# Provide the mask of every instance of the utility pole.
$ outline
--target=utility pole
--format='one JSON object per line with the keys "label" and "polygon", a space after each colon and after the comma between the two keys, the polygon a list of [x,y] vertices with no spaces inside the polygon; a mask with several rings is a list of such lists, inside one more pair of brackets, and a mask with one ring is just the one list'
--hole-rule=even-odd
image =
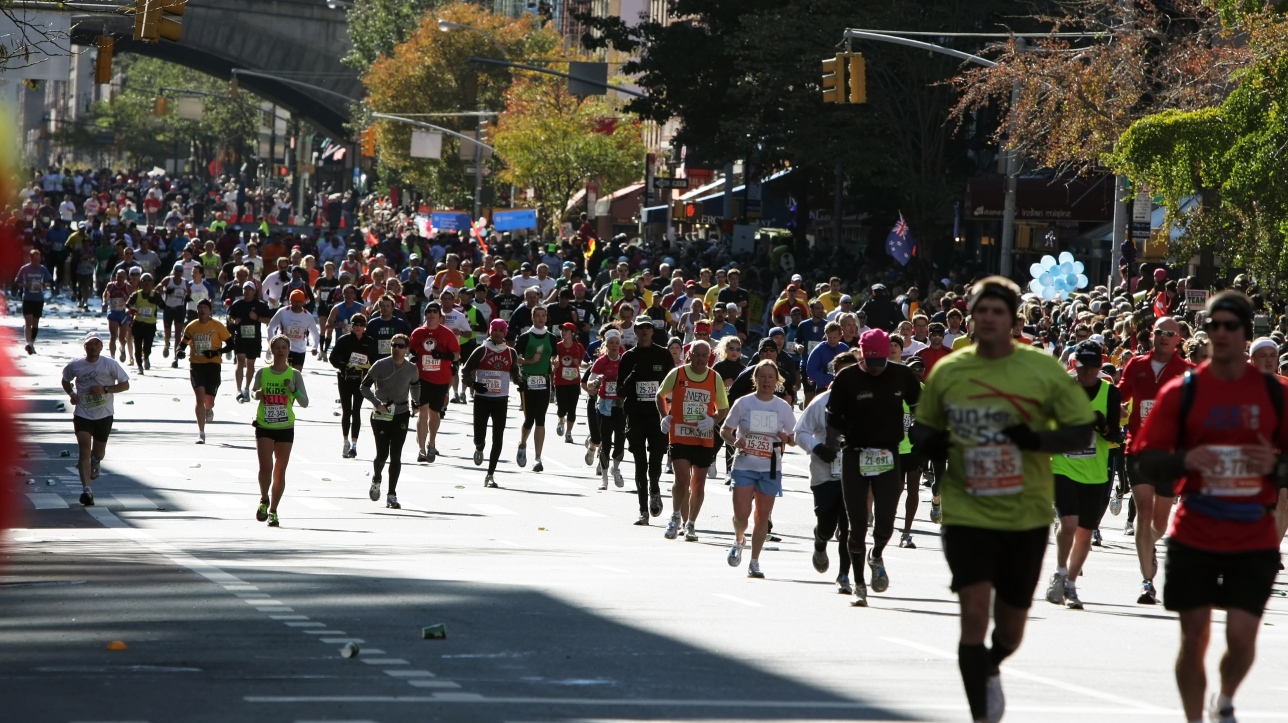
{"label": "utility pole", "polygon": [[[1015,223],[1017,202],[1016,196],[1020,163],[1019,155],[1013,148],[1015,141],[1015,125],[1013,120],[1008,135],[1007,147],[1003,151],[1005,155],[1005,190],[1003,220],[999,264],[1000,275],[1010,278],[1013,269]],[[1019,83],[1013,85],[1011,97],[1011,108],[1013,113],[1019,99]],[[1020,37],[1015,40],[1017,52],[1025,49],[1025,39]]]}
{"label": "utility pole", "polygon": [[1111,292],[1115,287],[1115,277],[1122,258],[1121,249],[1127,237],[1128,217],[1128,210],[1127,201],[1125,197],[1127,189],[1127,178],[1122,175],[1116,175],[1114,181],[1113,204],[1113,217],[1111,259],[1107,285]]}
{"label": "utility pole", "polygon": [[[479,114],[476,126],[476,141],[474,149],[475,178],[474,193],[473,219],[476,223],[481,213],[482,169],[483,158],[482,133],[485,116]],[[478,110],[482,111],[486,109],[481,103]]]}

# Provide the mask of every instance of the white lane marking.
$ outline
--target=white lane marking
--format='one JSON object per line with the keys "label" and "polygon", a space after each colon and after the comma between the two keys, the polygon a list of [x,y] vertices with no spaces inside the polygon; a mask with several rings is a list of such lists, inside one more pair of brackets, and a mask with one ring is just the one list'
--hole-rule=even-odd
{"label": "white lane marking", "polygon": [[[562,705],[683,708],[688,707],[753,709],[764,708],[789,709],[858,710],[889,711],[890,704],[843,701],[797,701],[730,699],[634,699],[509,697],[489,697],[467,693],[441,693],[430,696],[246,696],[242,699],[249,703],[420,703],[449,702],[528,705]],[[960,704],[919,704],[912,706],[900,706],[907,709],[965,711],[967,706]],[[1049,705],[1041,710],[1050,711]]]}
{"label": "white lane marking", "polygon": [[497,539],[496,542],[515,548],[520,549],[527,549],[526,546],[507,540],[501,539]]}
{"label": "white lane marking", "polygon": [[295,501],[307,508],[313,510],[338,510],[341,508],[325,499],[302,497],[296,497]]}
{"label": "white lane marking", "polygon": [[260,589],[256,586],[252,585],[223,585],[224,588],[229,591],[254,591]]}
{"label": "white lane marking", "polygon": [[[79,481],[79,470],[76,466],[64,467],[69,473],[75,477],[76,481]],[[106,470],[99,469],[101,474],[107,473]]]}
{"label": "white lane marking", "polygon": [[321,471],[311,470],[304,470],[304,473],[319,480],[342,482],[349,481],[344,477],[333,472],[325,470]]}
{"label": "white lane marking", "polygon": [[308,616],[300,615],[269,615],[270,619],[277,620],[308,620]]}
{"label": "white lane marking", "polygon": [[714,596],[750,607],[763,607],[763,605],[759,603],[730,595],[715,593]]}
{"label": "white lane marking", "polygon": [[384,674],[397,678],[430,678],[435,677],[433,673],[423,670],[386,670]]}
{"label": "white lane marking", "polygon": [[184,567],[218,585],[246,585],[244,581],[212,565],[203,562],[194,557],[178,551],[170,552],[171,548],[145,532],[131,527],[107,509],[96,507],[87,508],[88,513],[106,527],[114,530],[119,534],[161,554],[176,564]]}
{"label": "white lane marking", "polygon": [[[1163,708],[1134,699],[1115,695],[1096,689],[1080,686],[1018,670],[1009,665],[1004,675],[1013,678],[1018,678],[1046,685],[1066,691],[1116,704],[1122,706],[1128,706],[1140,712],[1156,713],[1171,712]],[[956,660],[957,656],[946,651],[902,638],[884,637],[883,640],[915,649],[948,660]]]}
{"label": "white lane marking", "polygon": [[326,627],[324,623],[318,622],[309,622],[289,621],[284,624],[291,627]]}
{"label": "white lane marking", "polygon": [[626,574],[629,572],[619,568],[603,565],[596,565],[595,567],[606,570],[612,572]]}
{"label": "white lane marking", "polygon": [[285,605],[279,601],[273,600],[249,599],[251,600],[243,600],[248,604],[257,606],[274,607],[281,607]]}
{"label": "white lane marking", "polygon": [[319,641],[328,644],[343,644],[351,642],[357,644],[361,644],[365,643],[365,640],[360,638],[346,638],[325,638],[319,639]]}
{"label": "white lane marking", "polygon": [[266,593],[234,592],[235,597],[243,599],[253,599],[257,598],[264,599],[272,597]]}
{"label": "white lane marking", "polygon": [[301,632],[308,634],[319,635],[346,635],[345,631],[337,630],[305,630]]}
{"label": "white lane marking", "polygon": [[583,507],[571,506],[566,507],[555,507],[555,509],[575,516],[584,517],[607,517],[603,514]]}
{"label": "white lane marking", "polygon": [[518,513],[498,505],[488,504],[470,504],[469,506],[477,510],[486,514],[497,515],[513,515]]}
{"label": "white lane marking", "polygon": [[414,679],[406,681],[412,686],[420,688],[457,689],[462,686],[452,681],[440,680]]}
{"label": "white lane marking", "polygon": [[49,493],[26,493],[26,496],[31,500],[36,510],[51,509],[68,509],[69,505],[62,497],[57,494]]}
{"label": "white lane marking", "polygon": [[159,506],[143,495],[133,494],[118,494],[110,496],[126,510],[154,510]]}
{"label": "white lane marking", "polygon": [[249,496],[207,495],[201,495],[202,501],[219,509],[249,509],[255,506],[256,498]]}
{"label": "white lane marking", "polygon": [[293,608],[285,606],[267,606],[263,607],[256,607],[257,611],[269,613],[280,613],[293,612]]}
{"label": "white lane marking", "polygon": [[409,665],[409,662],[403,659],[393,658],[360,658],[362,662],[368,665]]}
{"label": "white lane marking", "polygon": [[172,467],[147,467],[146,470],[153,475],[160,477],[178,477],[182,476],[179,471]]}

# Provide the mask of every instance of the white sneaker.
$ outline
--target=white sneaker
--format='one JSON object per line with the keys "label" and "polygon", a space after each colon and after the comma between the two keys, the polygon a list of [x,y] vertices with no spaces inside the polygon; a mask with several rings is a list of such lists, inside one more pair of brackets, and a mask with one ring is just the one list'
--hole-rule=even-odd
{"label": "white sneaker", "polygon": [[205,444],[206,440],[206,436],[204,432],[199,432],[199,437],[196,443],[199,444]]}
{"label": "white sneaker", "polygon": [[565,432],[565,425],[564,420],[561,416],[558,421],[556,429],[556,436],[563,436]]}
{"label": "white sneaker", "polygon": [[1053,574],[1046,593],[1046,598],[1048,602],[1057,605],[1063,605],[1065,601],[1065,591],[1067,584],[1067,575],[1057,572]]}
{"label": "white sneaker", "polygon": [[685,531],[685,540],[689,542],[697,542],[699,539],[695,531],[695,523],[691,521],[686,522],[684,527]]}
{"label": "white sneaker", "polygon": [[598,490],[604,491],[608,489],[608,471],[604,470],[601,474],[601,484]]}
{"label": "white sneaker", "polygon": [[351,445],[347,438],[344,442],[342,456],[347,458],[351,449]]}
{"label": "white sneaker", "polygon": [[1000,680],[1000,675],[993,675],[988,677],[986,684],[986,712],[988,723],[1000,723],[1005,712],[1005,700]]}
{"label": "white sneaker", "polygon": [[672,515],[663,536],[667,539],[674,539],[677,537],[681,524],[681,518],[678,512]]}
{"label": "white sneaker", "polygon": [[206,420],[205,418],[206,423],[210,423],[214,421],[214,413],[212,408],[208,408],[206,411]]}
{"label": "white sneaker", "polygon": [[739,567],[741,562],[743,550],[745,547],[745,540],[741,541],[737,541],[731,548],[728,554],[727,561],[730,567]]}
{"label": "white sneaker", "polygon": [[618,462],[614,462],[611,471],[614,481],[615,486],[619,488],[624,487],[624,478],[618,466]]}

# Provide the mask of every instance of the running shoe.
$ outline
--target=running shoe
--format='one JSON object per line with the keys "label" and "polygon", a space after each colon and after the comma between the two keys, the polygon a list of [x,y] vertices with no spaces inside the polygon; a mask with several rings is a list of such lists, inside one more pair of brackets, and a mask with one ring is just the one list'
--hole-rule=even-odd
{"label": "running shoe", "polygon": [[498,486],[493,477],[493,473],[488,473],[485,478],[484,483],[485,488],[497,488]]}
{"label": "running shoe", "polygon": [[874,558],[869,550],[868,559],[868,564],[872,574],[872,591],[876,593],[881,593],[887,591],[889,584],[889,578],[883,563],[883,558]]}
{"label": "running shoe", "polygon": [[565,423],[563,418],[561,417],[558,421],[556,429],[556,436],[563,436],[565,433]]}
{"label": "running shoe", "polygon": [[611,473],[616,487],[620,488],[624,487],[624,478],[618,466],[614,464],[611,469]]}
{"label": "running shoe", "polygon": [[350,453],[351,446],[349,441],[346,439],[343,444],[342,458],[348,458]]}
{"label": "running shoe", "polygon": [[909,549],[916,549],[916,546],[910,533],[902,533],[899,545],[900,548]]}
{"label": "running shoe", "polygon": [[268,510],[268,502],[262,502],[258,505],[255,517],[258,522],[265,522],[268,518],[269,513]]}
{"label": "running shoe", "polygon": [[476,448],[474,452],[473,458],[473,462],[475,466],[480,466],[483,461],[483,452],[482,448]]}
{"label": "running shoe", "polygon": [[28,343],[25,347],[25,351],[30,355],[34,355],[36,353],[33,345]]}
{"label": "running shoe", "polygon": [[750,561],[747,575],[749,578],[762,579],[765,577],[763,572],[761,571],[758,560],[754,559]]}
{"label": "running shoe", "polygon": [[727,557],[727,562],[730,567],[736,567],[740,566],[742,559],[742,554],[745,547],[745,540],[741,541],[737,541],[732,545]]}
{"label": "running shoe", "polygon": [[369,494],[370,500],[374,502],[379,500],[381,491],[381,475],[377,473],[373,475],[372,482],[369,489]]}
{"label": "running shoe", "polygon": [[1235,723],[1234,709],[1232,704],[1222,708],[1219,703],[1219,692],[1213,692],[1210,696],[1206,710],[1208,719],[1210,723]]}
{"label": "running shoe", "polygon": [[143,361],[144,363],[144,368],[151,371],[150,357],[145,357]]}
{"label": "running shoe", "polygon": [[586,453],[584,457],[584,463],[588,466],[595,464],[597,449],[597,445],[592,445],[588,439],[586,443]]}
{"label": "running shoe", "polygon": [[205,444],[206,440],[206,436],[204,432],[199,432],[199,437],[196,444]]}
{"label": "running shoe", "polygon": [[423,463],[427,462],[427,456],[424,450],[420,448],[417,455],[417,463]]}
{"label": "running shoe", "polygon": [[79,500],[80,504],[86,507],[95,505],[92,489],[84,488]]}
{"label": "running shoe", "polygon": [[272,527],[279,527],[280,523],[278,515],[276,512],[269,512],[267,526]]}
{"label": "running shoe", "polygon": [[691,521],[685,523],[685,542],[695,542],[699,540],[695,530],[695,523]]}
{"label": "running shoe", "polygon": [[564,437],[565,442],[569,444],[575,444],[575,440],[573,438],[571,431],[569,430]]}
{"label": "running shoe", "polygon": [[397,496],[393,494],[388,494],[386,501],[386,507],[392,509],[401,509],[401,505],[398,501]]}
{"label": "running shoe", "polygon": [[214,413],[212,408],[207,408],[205,418],[206,423],[210,423],[214,421]]}
{"label": "running shoe", "polygon": [[601,483],[598,489],[601,491],[606,491],[608,488],[608,474],[606,470],[601,473]]}
{"label": "running shoe", "polygon": [[351,444],[348,457],[356,459],[358,454],[357,447],[357,443],[355,439]]}
{"label": "running shoe", "polygon": [[673,513],[673,514],[669,521],[664,534],[665,539],[676,539],[681,520],[679,513]]}
{"label": "running shoe", "polygon": [[836,583],[838,594],[844,594],[846,595],[853,594],[853,590],[848,575],[842,575],[837,578]]}
{"label": "running shoe", "polygon": [[1109,510],[1112,515],[1116,516],[1120,514],[1122,507],[1122,496],[1116,493],[1111,499],[1109,503]]}
{"label": "running shoe", "polygon": [[1148,605],[1152,605],[1157,604],[1157,594],[1152,580],[1143,580],[1142,585],[1141,592],[1137,600],[1137,604]]}
{"label": "running shoe", "polygon": [[649,518],[647,514],[641,513],[634,525],[639,526],[649,526]]}
{"label": "running shoe", "polygon": [[935,524],[940,524],[941,518],[941,511],[940,504],[932,501],[930,513],[930,521]]}
{"label": "running shoe", "polygon": [[1134,527],[1134,523],[1131,521],[1127,521],[1124,527],[1124,536],[1134,536],[1135,531]]}
{"label": "running shoe", "polygon": [[816,547],[813,554],[811,560],[814,569],[820,574],[825,573],[829,569],[830,563],[825,547]]}
{"label": "running shoe", "polygon": [[673,465],[671,460],[668,455],[666,467],[666,474],[673,474],[674,472]]}
{"label": "running shoe", "polygon": [[773,534],[772,530],[767,534],[766,539],[769,542],[781,542],[782,538]]}
{"label": "running shoe", "polygon": [[1101,533],[1099,529],[1095,529],[1092,533],[1092,540],[1091,544],[1094,546],[1099,547],[1103,546],[1103,541]]}
{"label": "running shoe", "polygon": [[663,503],[660,494],[651,494],[649,500],[649,512],[652,517],[656,517],[659,516],[663,508]]}
{"label": "running shoe", "polygon": [[90,479],[93,480],[99,478],[100,474],[100,460],[93,455],[91,455],[90,464]]}
{"label": "running shoe", "polygon": [[990,675],[986,682],[986,712],[988,723],[998,723],[1002,720],[1005,709],[1005,700],[1002,689],[999,675]]}
{"label": "running shoe", "polygon": [[431,444],[425,449],[425,461],[428,463],[434,463],[439,453],[435,446]]}
{"label": "running shoe", "polygon": [[1065,606],[1070,609],[1077,610],[1083,610],[1084,608],[1082,601],[1079,598],[1077,594],[1076,588],[1071,587],[1067,587],[1064,592]]}
{"label": "running shoe", "polygon": [[168,344],[164,346],[163,351],[163,358],[169,358],[170,347]]}
{"label": "running shoe", "polygon": [[176,359],[172,361],[171,366],[173,368],[177,369],[178,367],[178,360],[176,356]]}
{"label": "running shoe", "polygon": [[852,606],[857,607],[868,607],[867,594],[867,589],[865,584],[862,581],[855,583],[853,590],[854,599],[851,603]]}
{"label": "running shoe", "polygon": [[1067,576],[1065,573],[1055,572],[1052,576],[1046,592],[1046,598],[1048,602],[1057,605],[1063,604],[1065,600],[1065,591],[1067,583]]}
{"label": "running shoe", "polygon": [[535,473],[540,473],[544,471],[544,467],[540,459],[536,459],[532,471]]}
{"label": "running shoe", "polygon": [[516,462],[520,468],[527,466],[527,454],[525,446],[519,446],[516,455]]}

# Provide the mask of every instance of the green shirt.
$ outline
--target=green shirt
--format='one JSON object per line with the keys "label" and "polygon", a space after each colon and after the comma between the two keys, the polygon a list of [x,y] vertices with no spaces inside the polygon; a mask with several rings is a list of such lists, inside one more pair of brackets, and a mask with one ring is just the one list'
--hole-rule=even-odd
{"label": "green shirt", "polygon": [[276,373],[270,365],[258,370],[259,380],[258,389],[263,392],[256,414],[255,424],[264,429],[283,429],[293,427],[295,419],[293,409],[296,394],[286,387],[286,379],[294,378],[297,391],[301,382],[296,369],[288,367],[283,373]]}
{"label": "green shirt", "polygon": [[[1097,484],[1108,483],[1108,471],[1109,444],[1100,434],[1093,432],[1091,441],[1083,450],[1054,456],[1052,460],[1052,472],[1067,477],[1073,481],[1085,484]],[[1099,383],[1096,395],[1091,401],[1093,412],[1097,412],[1108,418],[1109,382],[1102,379]]]}
{"label": "green shirt", "polygon": [[554,353],[554,335],[548,330],[543,334],[534,334],[531,328],[518,338],[515,348],[522,360],[533,356],[539,347],[541,351],[541,357],[537,362],[530,364],[520,364],[520,374],[524,379],[535,376],[549,376],[551,369],[551,359]]}
{"label": "green shirt", "polygon": [[976,346],[956,351],[935,363],[917,407],[916,421],[933,429],[950,431],[951,441],[947,469],[941,481],[942,523],[1008,531],[1029,530],[1049,525],[1053,518],[1054,486],[1050,454],[1018,450],[1000,430],[1022,422],[1037,431],[1094,423],[1094,416],[1086,394],[1054,357],[1030,347],[1016,345],[1012,353],[998,360],[981,357]]}

